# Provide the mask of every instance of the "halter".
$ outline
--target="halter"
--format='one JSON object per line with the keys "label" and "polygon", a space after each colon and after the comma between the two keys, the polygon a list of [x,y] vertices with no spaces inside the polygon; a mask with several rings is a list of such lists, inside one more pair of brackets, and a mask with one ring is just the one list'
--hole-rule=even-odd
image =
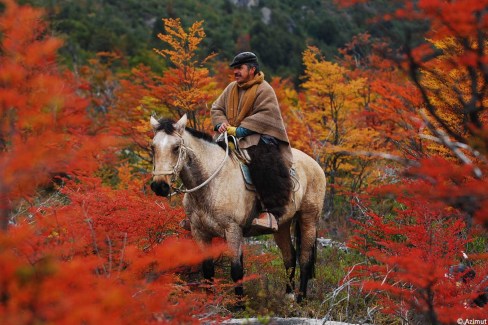
{"label": "halter", "polygon": [[171,182],[170,187],[177,193],[190,193],[200,189],[209,183],[218,173],[223,167],[226,160],[227,160],[229,152],[229,147],[228,143],[227,132],[223,134],[225,140],[226,148],[226,154],[224,158],[220,164],[210,177],[201,184],[191,189],[176,188],[172,185],[178,177],[183,167],[183,162],[187,156],[187,150],[193,151],[192,149],[185,145],[183,137],[181,135],[177,135],[181,138],[179,149],[178,158],[176,163],[171,170],[157,173],[154,172],[155,168],[153,164],[153,176],[159,176],[172,175],[170,182]]}

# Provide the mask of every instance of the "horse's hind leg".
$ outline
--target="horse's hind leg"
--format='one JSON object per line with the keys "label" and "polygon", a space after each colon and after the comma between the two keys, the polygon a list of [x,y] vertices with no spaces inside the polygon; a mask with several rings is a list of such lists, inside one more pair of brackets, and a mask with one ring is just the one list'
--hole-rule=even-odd
{"label": "horse's hind leg", "polygon": [[288,295],[294,293],[294,280],[296,264],[296,251],[292,243],[290,231],[290,226],[291,222],[286,222],[288,223],[280,225],[278,232],[274,234],[274,238],[276,243],[281,251],[286,273],[288,276],[288,281],[286,285],[286,294]]}
{"label": "horse's hind leg", "polygon": [[235,287],[235,291],[236,295],[240,298],[244,295],[242,281],[244,274],[243,257],[243,253],[242,249],[243,239],[242,232],[239,226],[236,224],[231,226],[226,230],[225,235],[226,240],[231,252],[231,274],[232,280],[236,283]]}
{"label": "horse's hind leg", "polygon": [[300,270],[300,283],[299,294],[297,298],[297,302],[301,302],[306,297],[307,293],[308,280],[314,276],[316,253],[317,220],[317,213],[303,213],[296,224],[299,226],[300,246],[300,254],[299,258]]}
{"label": "horse's hind leg", "polygon": [[211,282],[213,281],[215,273],[214,260],[211,258],[203,261],[202,266],[202,271],[204,279],[205,279]]}

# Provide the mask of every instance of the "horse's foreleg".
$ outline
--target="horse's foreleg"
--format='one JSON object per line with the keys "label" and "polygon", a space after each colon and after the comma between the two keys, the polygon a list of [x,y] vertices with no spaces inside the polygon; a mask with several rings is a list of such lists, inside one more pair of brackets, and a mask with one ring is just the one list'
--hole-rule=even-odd
{"label": "horse's foreleg", "polygon": [[202,271],[204,279],[205,279],[212,282],[214,278],[215,272],[214,264],[214,260],[212,259],[207,259],[203,261],[202,266]]}
{"label": "horse's foreleg", "polygon": [[[204,279],[209,281],[212,282],[215,274],[214,261],[212,258],[208,258],[210,259],[205,259],[202,263],[201,268]],[[195,229],[192,229],[192,234],[196,242],[200,248],[202,252],[206,250],[211,243],[211,238],[207,236],[204,235]]]}
{"label": "horse's foreleg", "polygon": [[242,280],[244,275],[243,260],[243,254],[241,253],[240,257],[238,262],[234,261],[234,259],[232,260],[231,265],[231,276],[233,281],[237,283],[235,287],[235,294],[240,297],[242,297],[244,293],[243,290]]}
{"label": "horse's foreleg", "polygon": [[291,222],[280,225],[278,232],[274,234],[274,238],[276,243],[281,251],[285,269],[288,276],[288,281],[286,285],[286,295],[293,294],[295,286],[294,280],[296,264],[296,251],[293,246],[291,238],[290,229]]}
{"label": "horse's foreleg", "polygon": [[316,225],[316,218],[312,218],[312,215],[302,216],[299,220],[301,243],[301,250],[299,259],[300,269],[300,283],[299,294],[297,298],[297,302],[301,302],[306,297],[307,293],[308,280],[313,277],[316,256],[315,255],[317,230]]}
{"label": "horse's foreleg", "polygon": [[231,254],[231,274],[232,280],[236,283],[235,290],[236,295],[240,297],[244,295],[242,280],[244,275],[243,258],[243,254],[242,247],[243,239],[242,232],[239,226],[237,224],[230,227],[225,233],[226,240],[230,250]]}

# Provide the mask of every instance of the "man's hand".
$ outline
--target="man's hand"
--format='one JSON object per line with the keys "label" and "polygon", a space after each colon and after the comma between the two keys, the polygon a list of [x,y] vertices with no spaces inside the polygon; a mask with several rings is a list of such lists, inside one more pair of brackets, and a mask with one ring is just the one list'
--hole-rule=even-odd
{"label": "man's hand", "polygon": [[218,130],[216,130],[220,133],[224,133],[230,125],[231,124],[229,124],[225,122],[223,122],[220,126]]}

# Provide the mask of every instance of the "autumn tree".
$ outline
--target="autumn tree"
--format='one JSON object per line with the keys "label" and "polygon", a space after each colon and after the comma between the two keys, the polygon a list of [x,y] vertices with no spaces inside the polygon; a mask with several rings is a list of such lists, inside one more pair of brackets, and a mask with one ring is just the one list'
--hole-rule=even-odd
{"label": "autumn tree", "polygon": [[[179,236],[177,223],[183,216],[183,211],[150,197],[145,189],[147,179],[132,175],[128,164],[120,164],[117,168],[119,183],[108,185],[97,174],[105,158],[118,159],[115,155],[105,155],[115,149],[121,151],[121,144],[110,137],[97,135],[102,125],[107,132],[114,130],[87,117],[93,112],[90,105],[102,105],[113,100],[111,96],[90,101],[98,86],[111,75],[101,75],[100,83],[79,82],[69,71],[63,70],[56,61],[56,54],[61,42],[50,36],[42,19],[42,11],[4,0],[5,7],[0,16],[1,41],[0,70],[0,160],[1,172],[0,197],[3,230],[0,235],[0,324],[60,323],[65,324],[95,324],[106,323],[129,324],[152,322],[181,323],[199,323],[208,319],[208,307],[215,300],[203,291],[193,290],[183,282],[176,270],[198,264],[205,258],[214,258],[224,252],[223,247],[217,245],[202,252],[193,241]],[[52,177],[52,173],[64,173],[64,185],[54,189],[50,200],[41,201],[45,196],[34,192]],[[8,230],[9,217],[21,197],[31,199],[29,204]],[[86,99],[79,95],[89,93]]]}
{"label": "autumn tree", "polygon": [[173,209],[166,203],[148,199],[141,189],[145,179],[133,179],[127,166],[119,170],[124,185],[119,188],[103,185],[99,177],[81,177],[76,181],[69,181],[62,190],[63,195],[70,198],[70,204],[53,204],[30,209],[34,222],[21,221],[7,232],[0,235],[0,293],[3,298],[0,302],[0,323],[5,324],[30,324],[38,322],[97,324],[104,323],[128,324],[157,322],[178,323],[198,323],[206,318],[207,310],[213,303],[213,298],[200,290],[192,291],[178,275],[177,270],[200,263],[204,257],[214,257],[222,253],[223,247],[213,246],[203,254],[194,241],[177,236],[178,222],[184,215],[183,209]]}
{"label": "autumn tree", "polygon": [[336,194],[338,190],[352,193],[360,190],[366,185],[370,172],[371,159],[365,158],[358,158],[349,154],[353,151],[361,150],[372,145],[372,138],[375,133],[373,129],[367,127],[361,114],[365,109],[363,90],[366,86],[366,79],[359,77],[355,78],[343,67],[336,63],[330,62],[323,58],[317,48],[309,47],[303,54],[305,69],[304,82],[302,86],[305,90],[302,106],[303,116],[303,122],[309,130],[312,153],[320,161],[328,176],[328,184],[330,188],[328,199],[328,208],[331,213],[334,209],[334,203],[338,198]]}
{"label": "autumn tree", "polygon": [[182,114],[187,113],[192,127],[202,129],[206,126],[205,119],[208,113],[207,103],[216,96],[215,83],[209,75],[209,70],[203,67],[213,56],[209,56],[202,60],[197,59],[199,46],[205,35],[202,26],[203,22],[194,23],[188,30],[184,29],[179,19],[163,19],[166,34],[157,35],[163,43],[164,49],[154,50],[166,60],[160,64],[172,66],[163,71],[162,75],[157,74],[148,67],[142,65],[132,68],[129,72],[118,74],[120,86],[115,90],[116,100],[108,110],[108,122],[117,133],[130,140],[131,144],[123,153],[135,169],[144,174],[149,169],[152,162],[148,146],[152,131],[148,123],[148,117],[152,115],[179,118]]}
{"label": "autumn tree", "polygon": [[[361,39],[362,45],[370,44],[370,52],[349,63],[361,74],[367,77],[377,98],[369,105],[368,124],[384,137],[385,148],[378,156],[393,162],[392,176],[384,179],[385,184],[376,189],[370,187],[367,192],[373,197],[363,198],[358,204],[364,213],[350,244],[368,256],[368,264],[359,268],[363,288],[381,296],[383,310],[413,322],[452,323],[459,318],[481,318],[484,312],[473,301],[484,290],[483,279],[487,267],[486,258],[483,254],[486,248],[487,167],[486,154],[486,2],[454,1],[449,2],[425,0],[416,2],[399,0],[398,9],[377,19],[385,21],[413,22],[431,27],[423,34],[426,41],[418,47],[407,41],[400,52],[389,46],[388,39]],[[477,275],[469,279],[451,271],[453,266],[462,262],[462,251],[473,256],[471,268]],[[348,55],[358,55],[349,49]],[[342,1],[355,4],[361,1]],[[405,29],[407,37],[412,30]]]}
{"label": "autumn tree", "polygon": [[[421,102],[412,106],[416,114],[417,125],[428,131],[421,137],[425,140],[437,142],[443,146],[461,163],[475,166],[473,176],[479,179],[480,185],[485,182],[481,177],[482,170],[486,164],[486,145],[488,141],[486,135],[486,98],[487,94],[486,53],[486,1],[473,2],[467,1],[455,1],[447,3],[429,0],[424,0],[415,5],[410,1],[399,1],[399,9],[376,19],[387,21],[413,22],[430,26],[424,37],[427,41],[417,47],[406,41],[402,52],[387,51],[377,52],[385,61],[405,71],[407,76],[419,95]],[[482,208],[487,202],[483,197],[476,197],[476,211],[465,210],[469,218],[473,218],[485,224],[487,215]],[[349,4],[359,1],[343,1]],[[411,31],[406,29],[406,36]],[[462,200],[461,196],[456,201]]]}
{"label": "autumn tree", "polygon": [[207,105],[210,100],[216,95],[214,83],[209,75],[209,71],[203,66],[216,55],[214,53],[200,60],[197,55],[199,45],[206,35],[203,28],[203,21],[196,22],[186,31],[181,24],[180,19],[163,19],[165,32],[158,34],[158,38],[169,48],[155,49],[156,52],[167,59],[174,66],[164,71],[161,79],[162,87],[157,95],[168,108],[175,118],[181,116],[186,112],[188,115],[191,127],[198,129],[203,129],[204,123],[203,119],[209,111]]}
{"label": "autumn tree", "polygon": [[[388,215],[379,215],[368,209],[362,218],[357,219],[358,228],[348,244],[362,253],[367,257],[367,263],[355,267],[351,276],[360,279],[362,292],[376,296],[382,311],[414,324],[451,324],[460,319],[484,319],[485,311],[473,302],[484,291],[483,277],[487,270],[487,264],[479,262],[465,269],[457,266],[465,262],[462,254],[470,244],[478,245],[471,235],[467,236],[466,227],[462,213],[430,199],[428,196],[411,193],[411,187],[429,187],[434,190],[428,182],[419,181],[404,181],[403,185],[386,186],[379,189],[375,196],[383,196],[403,190],[410,194],[397,198],[395,206]],[[446,168],[451,168],[448,163],[439,160],[435,163],[442,173],[431,176],[440,179]],[[471,278],[465,274],[473,271],[477,274]],[[435,189],[442,192],[452,190],[447,188]],[[459,173],[467,172],[460,169]]]}
{"label": "autumn tree", "polygon": [[20,6],[12,1],[4,1],[5,8],[0,18],[1,42],[0,64],[2,68],[0,74],[0,177],[2,181],[0,185],[0,215],[1,227],[4,231],[10,222],[11,213],[20,198],[30,198],[38,186],[46,183],[56,173],[73,173],[92,170],[98,166],[95,159],[105,141],[97,134],[97,129],[91,125],[86,112],[87,101],[76,94],[80,84],[70,72],[59,68],[56,63],[56,52],[62,44],[61,40],[50,36],[42,19],[42,11],[25,6]]}

